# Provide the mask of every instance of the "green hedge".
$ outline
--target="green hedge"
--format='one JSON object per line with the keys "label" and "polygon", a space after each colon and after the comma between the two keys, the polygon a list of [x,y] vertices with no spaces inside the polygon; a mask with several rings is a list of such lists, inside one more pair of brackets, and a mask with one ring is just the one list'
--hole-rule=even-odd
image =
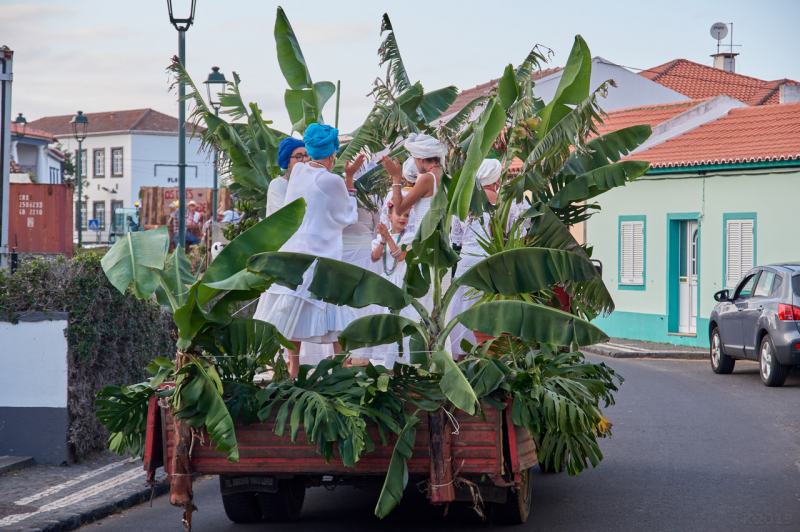
{"label": "green hedge", "polygon": [[162,356],[174,357],[175,347],[171,315],[162,311],[156,301],[136,299],[132,294],[121,294],[108,282],[100,264],[100,256],[87,252],[68,261],[62,258],[55,261],[37,260],[26,262],[12,275],[0,270],[0,314],[10,315],[11,322],[24,313],[39,311],[69,313],[69,325],[66,331],[70,356],[68,404],[70,418],[68,440],[71,452],[78,458],[105,447],[108,433],[95,417],[94,394],[108,384],[125,384],[145,380],[144,368],[151,359]]}

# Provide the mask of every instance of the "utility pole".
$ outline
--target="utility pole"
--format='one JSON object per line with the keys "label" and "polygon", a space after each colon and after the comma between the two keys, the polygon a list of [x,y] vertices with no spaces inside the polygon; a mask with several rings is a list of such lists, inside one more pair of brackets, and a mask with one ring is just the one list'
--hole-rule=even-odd
{"label": "utility pole", "polygon": [[13,71],[13,51],[6,46],[0,46],[0,269],[8,268],[9,246],[9,241],[10,169],[11,115]]}

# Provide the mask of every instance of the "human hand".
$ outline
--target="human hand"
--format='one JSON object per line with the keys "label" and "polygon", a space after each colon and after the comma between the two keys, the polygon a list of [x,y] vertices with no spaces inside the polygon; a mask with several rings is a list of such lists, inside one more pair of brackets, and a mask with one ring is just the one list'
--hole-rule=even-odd
{"label": "human hand", "polygon": [[394,184],[400,184],[403,176],[402,171],[402,166],[396,159],[392,159],[387,156],[382,156],[382,164],[391,177]]}
{"label": "human hand", "polygon": [[362,154],[357,156],[353,162],[349,162],[349,161],[345,163],[345,177],[352,178],[355,174],[363,165],[366,159],[365,155]]}
{"label": "human hand", "polygon": [[390,234],[388,229],[386,225],[382,223],[379,223],[376,228],[378,233],[382,236],[384,240],[388,240],[390,238]]}

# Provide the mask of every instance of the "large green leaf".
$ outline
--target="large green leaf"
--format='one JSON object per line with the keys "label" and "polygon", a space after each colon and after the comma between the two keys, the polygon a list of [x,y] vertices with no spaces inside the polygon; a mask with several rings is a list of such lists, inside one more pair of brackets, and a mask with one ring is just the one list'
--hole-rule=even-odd
{"label": "large green leaf", "polygon": [[128,453],[134,457],[143,457],[149,401],[154,391],[151,387],[144,383],[126,386],[107,385],[97,394],[97,398],[94,403],[97,408],[95,415],[111,435],[108,441],[110,450],[121,455]]}
{"label": "large green leaf", "polygon": [[305,212],[306,206],[305,201],[301,198],[285,206],[244,232],[227,245],[214,260],[201,278],[198,293],[198,301],[202,307],[219,293],[219,289],[213,288],[209,285],[222,282],[238,275],[242,277],[242,270],[246,270],[248,260],[255,254],[267,251],[277,251],[285,244],[301,225]]}
{"label": "large green leaf", "polygon": [[385,32],[389,32],[379,48],[378,54],[380,58],[379,67],[388,62],[388,73],[396,90],[401,93],[409,89],[411,85],[403,62],[401,57],[390,19],[385,12],[382,18],[381,35]]}
{"label": "large green leaf", "polygon": [[409,318],[393,314],[376,314],[359,318],[350,323],[340,334],[338,338],[343,350],[347,352],[360,348],[395,343],[410,335],[417,330],[417,323]]}
{"label": "large green leaf", "polygon": [[454,86],[451,86],[425,93],[424,98],[420,106],[421,111],[425,121],[429,123],[439,118],[454,102],[458,95],[458,89]]}
{"label": "large green leaf", "polygon": [[[316,107],[316,100],[314,90],[310,89],[286,89],[285,94],[285,105],[292,124],[297,124],[304,120],[305,116],[303,103]],[[305,124],[306,127],[311,124]]]}
{"label": "large green leaf", "polygon": [[620,129],[592,139],[586,143],[586,150],[574,150],[560,172],[580,176],[592,170],[618,161],[645,142],[650,136],[652,132],[650,125],[643,124]]}
{"label": "large green leaf", "polygon": [[282,72],[287,82],[293,90],[312,88],[313,84],[301,49],[291,25],[282,8],[278,7],[274,32],[277,48],[278,61]]}
{"label": "large green leaf", "polygon": [[504,251],[487,257],[468,270],[456,280],[457,284],[475,288],[485,293],[499,294],[505,296],[513,296],[532,293],[540,290],[552,288],[556,284],[572,281],[576,282],[585,281],[595,277],[597,271],[588,259],[576,253],[552,249],[528,247]]}
{"label": "large green leaf", "polygon": [[437,351],[433,353],[433,359],[437,367],[444,373],[440,383],[441,390],[453,404],[458,408],[472,415],[474,415],[478,402],[475,392],[467,379],[453,359],[450,354],[444,351]]}
{"label": "large green leaf", "polygon": [[274,325],[260,320],[248,318],[233,318],[228,325],[219,329],[213,329],[199,335],[195,339],[195,343],[214,356],[221,356],[237,358],[252,357],[259,365],[268,364],[273,365],[273,359],[281,345],[289,349],[295,349],[295,347],[279,333]]}
{"label": "large green leaf", "polygon": [[354,265],[332,259],[297,253],[279,252],[271,252],[254,255],[248,262],[248,270],[262,275],[276,278],[280,284],[294,288],[303,283],[303,274],[316,259],[317,264],[314,270],[313,277],[308,289],[316,298],[332,304],[361,308],[374,304],[393,309],[402,309],[410,303],[410,298],[398,287],[383,277],[374,273]]}
{"label": "large green leaf", "polygon": [[574,342],[578,345],[589,345],[609,340],[607,336],[597,327],[571,314],[553,308],[520,301],[494,301],[472,307],[455,318],[468,329],[477,330],[494,338],[505,334],[527,340],[534,340],[540,343],[564,346],[568,346]]}
{"label": "large green leaf", "polygon": [[185,303],[190,286],[196,282],[197,276],[191,274],[191,264],[184,252],[183,248],[179,246],[174,249],[173,253],[167,261],[164,270],[155,270],[161,280],[161,284],[155,293],[160,304],[166,308],[170,308],[172,313]]}
{"label": "large green leaf", "polygon": [[496,98],[492,98],[478,120],[473,125],[474,137],[469,147],[464,165],[461,170],[460,175],[455,185],[448,211],[451,214],[457,215],[461,220],[465,220],[468,214],[475,186],[475,179],[476,173],[489,151],[492,145],[505,126],[506,122],[506,115],[502,106]]}
{"label": "large green leaf", "polygon": [[516,100],[518,96],[518,87],[513,66],[509,64],[506,68],[503,75],[500,79],[498,85],[498,95],[502,104],[504,109],[508,110]]}
{"label": "large green leaf", "polygon": [[481,96],[471,101],[448,120],[444,126],[445,132],[449,135],[453,135],[459,131],[462,126],[466,123],[475,108],[487,101],[487,97]]}
{"label": "large green leaf", "polygon": [[[405,257],[411,271],[407,279],[414,281],[414,287],[424,286],[425,282],[417,276],[417,272],[412,270],[417,267],[410,260],[432,266],[436,265],[440,268],[448,268],[459,260],[459,256],[452,248],[449,238],[447,212],[448,200],[445,188],[445,180],[443,175],[443,179],[432,198],[429,210],[422,220],[417,222],[418,226],[417,231],[411,245],[414,255]],[[419,294],[416,290],[411,294]]]}
{"label": "large green leaf", "polygon": [[625,160],[595,169],[583,175],[577,177],[562,188],[548,201],[548,206],[552,208],[564,208],[572,204],[590,199],[613,188],[625,185],[643,175],[649,170],[649,163],[645,161]]}
{"label": "large green leaf", "polygon": [[566,116],[571,112],[573,106],[579,104],[589,96],[591,72],[591,54],[587,44],[580,35],[576,35],[574,43],[553,98],[539,113],[539,117],[542,121],[538,134],[541,138]]}
{"label": "large green leaf", "polygon": [[169,245],[169,236],[167,226],[143,232],[133,232],[127,233],[120,238],[103,258],[101,264],[106,275],[113,286],[123,293],[132,282],[136,296],[142,298],[150,297],[156,289],[159,283],[159,278],[153,270],[163,270],[165,266],[166,256]]}
{"label": "large green leaf", "polygon": [[375,515],[381,518],[385,517],[399,504],[408,481],[408,475],[407,460],[411,460],[416,436],[416,425],[420,419],[412,415],[406,418],[406,424],[400,434],[394,448],[385,480],[375,510]]}

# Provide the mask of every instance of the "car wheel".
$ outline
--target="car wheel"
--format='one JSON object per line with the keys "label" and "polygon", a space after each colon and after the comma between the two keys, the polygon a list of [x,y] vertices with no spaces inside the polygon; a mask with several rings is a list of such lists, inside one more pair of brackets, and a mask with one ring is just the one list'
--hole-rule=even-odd
{"label": "car wheel", "polygon": [[735,364],[735,359],[727,355],[723,352],[721,338],[718,327],[715,327],[712,332],[710,350],[710,359],[712,370],[718,374],[729,374],[733,371]]}
{"label": "car wheel", "polygon": [[766,335],[762,340],[759,351],[759,364],[761,380],[766,386],[773,387],[778,387],[783,385],[788,375],[789,366],[781,364],[777,359],[774,345],[769,335]]}
{"label": "car wheel", "polygon": [[287,522],[296,521],[299,517],[303,506],[306,488],[302,477],[295,477],[291,479],[283,479],[279,480],[279,488],[277,493],[268,493],[262,492],[258,494],[258,500],[262,512],[266,521],[271,522]]}

